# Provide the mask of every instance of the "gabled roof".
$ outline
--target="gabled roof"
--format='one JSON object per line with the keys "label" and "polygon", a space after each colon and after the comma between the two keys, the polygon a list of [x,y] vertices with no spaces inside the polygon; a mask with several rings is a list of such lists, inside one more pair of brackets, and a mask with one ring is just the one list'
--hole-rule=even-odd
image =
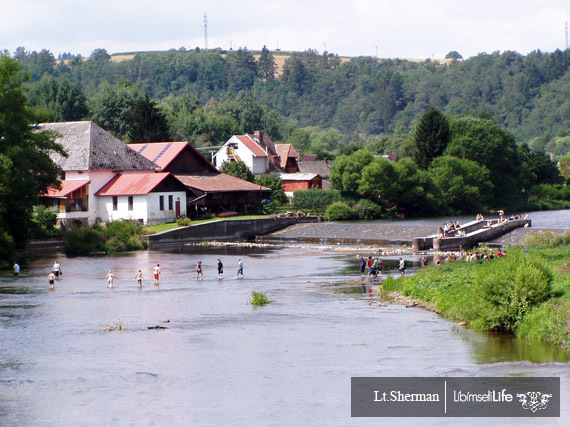
{"label": "gabled roof", "polygon": [[331,164],[326,160],[322,160],[318,161],[306,161],[298,162],[299,171],[302,173],[318,173],[322,178],[326,179],[330,176],[330,172]]}
{"label": "gabled roof", "polygon": [[150,173],[125,173],[116,175],[113,179],[103,186],[95,195],[98,196],[114,196],[137,195],[145,195],[151,192],[168,177],[171,176],[169,172],[163,173],[148,172]]}
{"label": "gabled roof", "polygon": [[56,139],[57,143],[61,144],[68,154],[67,158],[53,152],[50,156],[55,163],[65,171],[110,170],[154,170],[157,166],[145,157],[137,153],[121,141],[91,121],[79,121],[77,122],[48,123],[40,124],[39,131],[50,130],[61,134]]}
{"label": "gabled roof", "polygon": [[52,187],[48,188],[48,193],[42,196],[44,197],[55,198],[64,198],[73,192],[77,190],[90,183],[90,180],[61,180],[61,189],[54,188]]}
{"label": "gabled roof", "polygon": [[292,157],[296,159],[299,158],[299,154],[293,146],[292,144],[275,144],[276,151],[280,159],[280,163],[281,169],[285,169],[287,162],[288,157]]}
{"label": "gabled roof", "polygon": [[270,189],[251,182],[240,179],[226,174],[208,175],[181,175],[177,174],[176,178],[188,187],[199,190],[203,192],[225,192],[248,191],[272,191]]}
{"label": "gabled roof", "polygon": [[254,141],[251,137],[247,135],[242,135],[244,136],[236,136],[237,139],[241,142],[252,152],[254,156],[259,157],[267,157],[267,154],[264,149]]}
{"label": "gabled roof", "polygon": [[141,143],[134,143],[127,145],[131,148],[156,164],[163,170],[167,168],[170,163],[174,160],[186,149],[193,151],[207,166],[211,170],[212,174],[218,172],[214,165],[209,161],[191,144],[187,141],[182,141],[180,142],[163,142]]}

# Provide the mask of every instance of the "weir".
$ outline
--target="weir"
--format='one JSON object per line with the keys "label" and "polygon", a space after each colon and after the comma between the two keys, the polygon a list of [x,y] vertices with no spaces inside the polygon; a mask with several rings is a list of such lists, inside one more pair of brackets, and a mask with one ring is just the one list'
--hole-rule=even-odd
{"label": "weir", "polygon": [[[487,242],[507,233],[517,228],[524,227],[530,227],[532,224],[530,219],[507,219],[502,221],[496,220],[485,220],[473,221],[449,233],[448,237],[440,238],[436,234],[431,236],[412,239],[412,250],[417,251],[429,249],[433,249],[439,251],[445,251],[467,249],[471,248],[482,242]],[[463,231],[465,235],[458,236],[459,229]]]}

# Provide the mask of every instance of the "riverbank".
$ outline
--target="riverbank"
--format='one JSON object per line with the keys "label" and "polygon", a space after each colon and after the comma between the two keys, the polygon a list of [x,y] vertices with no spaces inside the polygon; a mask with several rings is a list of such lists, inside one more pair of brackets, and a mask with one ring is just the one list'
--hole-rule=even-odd
{"label": "riverbank", "polygon": [[411,298],[418,306],[439,312],[446,318],[479,330],[511,332],[520,337],[551,342],[569,351],[570,347],[570,264],[570,247],[567,243],[556,248],[542,249],[530,248],[524,251],[520,247],[510,250],[507,257],[498,259],[466,262],[462,261],[451,261],[441,266],[434,266],[419,270],[414,276],[396,279],[389,277],[382,283],[383,293],[395,293],[405,298]]}

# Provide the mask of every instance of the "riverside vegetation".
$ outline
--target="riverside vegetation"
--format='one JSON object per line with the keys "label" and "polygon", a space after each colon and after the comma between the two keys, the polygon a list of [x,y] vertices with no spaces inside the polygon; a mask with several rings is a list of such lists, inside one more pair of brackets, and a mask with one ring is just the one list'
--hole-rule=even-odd
{"label": "riverside vegetation", "polygon": [[552,342],[570,351],[570,273],[570,232],[560,235],[550,232],[535,233],[525,240],[523,247],[515,247],[507,251],[507,256],[491,260],[471,261],[450,261],[441,266],[429,267],[421,270],[414,276],[395,279],[388,277],[382,284],[383,292],[398,292],[422,302],[433,304],[447,319],[466,322],[469,326],[481,330],[493,330],[513,333],[519,336]]}

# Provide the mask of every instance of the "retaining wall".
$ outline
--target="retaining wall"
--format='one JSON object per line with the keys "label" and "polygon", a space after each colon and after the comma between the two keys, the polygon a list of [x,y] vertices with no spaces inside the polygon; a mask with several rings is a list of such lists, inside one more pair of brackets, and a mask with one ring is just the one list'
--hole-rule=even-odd
{"label": "retaining wall", "polygon": [[284,218],[267,218],[235,220],[226,220],[214,221],[175,229],[152,235],[145,236],[149,244],[149,249],[155,249],[166,246],[180,245],[189,242],[215,240],[225,241],[230,240],[250,240],[257,236],[274,232],[300,222],[318,222],[317,217],[286,217]]}

